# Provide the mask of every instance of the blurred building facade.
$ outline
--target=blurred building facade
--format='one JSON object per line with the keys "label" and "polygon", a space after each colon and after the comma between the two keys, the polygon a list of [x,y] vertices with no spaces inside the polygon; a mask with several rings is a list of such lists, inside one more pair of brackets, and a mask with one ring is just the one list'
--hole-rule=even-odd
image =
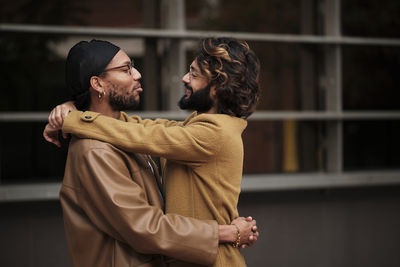
{"label": "blurred building facade", "polygon": [[257,112],[250,117],[248,126],[243,136],[245,148],[244,176],[239,209],[242,215],[250,214],[257,218],[263,236],[254,247],[243,251],[250,266],[400,266],[400,257],[397,252],[400,246],[400,186],[400,85],[400,5],[399,1],[321,0],[256,1],[222,0],[193,1],[175,0],[116,0],[111,3],[104,0],[67,1],[55,0],[0,0],[0,17],[1,85],[3,96],[0,100],[0,213],[0,266],[69,266],[58,193],[63,174],[68,144],[59,149],[43,141],[42,132],[49,110],[69,98],[64,81],[64,62],[69,48],[79,40],[106,39],[118,44],[134,59],[143,77],[144,90],[140,110],[129,112],[147,117],[164,117],[181,120],[188,114],[179,111],[176,104],[183,92],[180,77],[187,71],[199,38],[206,36],[231,36],[246,40],[260,58],[262,95]]}

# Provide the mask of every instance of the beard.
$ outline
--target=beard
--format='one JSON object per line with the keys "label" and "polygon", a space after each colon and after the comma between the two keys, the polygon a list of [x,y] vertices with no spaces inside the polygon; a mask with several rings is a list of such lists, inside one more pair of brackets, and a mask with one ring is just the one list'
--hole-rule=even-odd
{"label": "beard", "polygon": [[136,109],[139,105],[139,101],[134,98],[136,97],[132,94],[125,94],[120,92],[124,92],[123,88],[115,84],[111,83],[110,82],[111,91],[110,89],[109,98],[109,103],[111,107],[114,111],[119,111],[123,110]]}
{"label": "beard", "polygon": [[178,104],[181,109],[186,110],[194,110],[200,113],[206,112],[210,110],[213,106],[214,103],[210,97],[210,91],[211,85],[207,85],[207,86],[194,92],[193,93],[193,88],[186,84],[185,83],[185,88],[191,91],[191,95],[187,98],[185,94],[179,101]]}

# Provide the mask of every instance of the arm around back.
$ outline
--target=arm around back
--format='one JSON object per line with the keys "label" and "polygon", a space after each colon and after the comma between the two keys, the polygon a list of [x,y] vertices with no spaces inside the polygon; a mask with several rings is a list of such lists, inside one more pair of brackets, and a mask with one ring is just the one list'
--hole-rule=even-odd
{"label": "arm around back", "polygon": [[151,119],[143,119],[139,116],[134,115],[132,116],[126,116],[126,121],[131,122],[138,123],[147,126],[159,124],[163,125],[166,127],[176,126],[180,126],[184,124],[182,123],[184,122],[180,121],[171,120],[159,118],[153,120]]}
{"label": "arm around back", "polygon": [[63,132],[75,134],[81,137],[101,140],[115,145],[127,151],[149,154],[187,163],[199,163],[206,162],[217,153],[221,145],[219,133],[223,127],[211,119],[198,119],[200,115],[193,119],[185,125],[167,126],[160,124],[153,124],[148,126],[138,123],[121,121],[93,112],[71,112],[65,120],[63,126]]}
{"label": "arm around back", "polygon": [[[205,222],[172,214],[164,215],[161,209],[149,205],[145,192],[141,186],[132,180],[133,173],[126,166],[126,154],[108,144],[102,143],[102,146],[89,147],[88,149],[81,149],[72,157],[73,171],[78,175],[81,186],[80,195],[80,205],[92,222],[102,231],[118,240],[126,243],[137,252],[149,254],[161,254],[182,260],[202,264],[211,264],[215,261],[218,248],[218,224],[214,221]],[[86,140],[90,142],[101,143],[93,140]]]}

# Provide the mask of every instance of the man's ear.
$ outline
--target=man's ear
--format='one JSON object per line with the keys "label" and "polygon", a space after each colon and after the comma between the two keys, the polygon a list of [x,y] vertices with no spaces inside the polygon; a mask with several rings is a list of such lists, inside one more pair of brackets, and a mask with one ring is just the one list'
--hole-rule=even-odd
{"label": "man's ear", "polygon": [[104,90],[103,85],[104,87],[104,83],[100,77],[96,76],[92,76],[90,79],[90,84],[93,89],[99,93],[103,92]]}
{"label": "man's ear", "polygon": [[216,86],[214,85],[212,85],[210,89],[210,98],[214,101],[216,101],[217,98],[216,93]]}

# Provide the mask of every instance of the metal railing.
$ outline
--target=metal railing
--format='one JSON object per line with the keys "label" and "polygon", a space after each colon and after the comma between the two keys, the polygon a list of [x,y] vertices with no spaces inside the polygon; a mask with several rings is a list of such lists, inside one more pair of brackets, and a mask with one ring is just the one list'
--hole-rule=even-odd
{"label": "metal railing", "polygon": [[[400,39],[378,38],[347,37],[339,35],[332,36],[328,35],[306,35],[230,32],[146,29],[132,29],[110,28],[67,26],[31,25],[15,24],[8,24],[2,23],[0,27],[0,32],[6,33],[29,34],[46,34],[84,36],[97,36],[131,38],[177,39],[185,40],[198,39],[210,36],[228,36],[251,41],[304,44],[331,46],[339,47],[344,45],[363,46],[400,46]],[[350,172],[337,171],[324,173],[309,173],[303,174],[295,173],[244,175],[242,186],[243,192],[323,188],[388,185],[400,184],[400,170],[386,171]],[[248,120],[287,120],[310,121],[332,121],[339,124],[346,120],[400,120],[400,111],[344,111],[340,110],[330,111],[257,111]],[[9,201],[54,200],[58,198],[59,183],[49,183],[39,184],[5,185],[0,185],[0,202]],[[48,112],[0,112],[0,122],[28,122],[37,121],[42,122],[47,121]],[[169,111],[145,111],[133,113],[146,118],[155,118],[160,117],[180,120],[186,118],[187,112]],[[340,136],[337,143],[333,144],[333,147],[341,144]]]}
{"label": "metal railing", "polygon": [[382,38],[370,38],[356,37],[334,36],[302,35],[288,34],[277,34],[259,33],[237,32],[209,31],[175,30],[153,29],[129,29],[117,28],[95,27],[67,26],[34,25],[18,24],[10,24],[2,23],[0,26],[0,32],[26,33],[43,34],[68,35],[81,36],[93,36],[91,35],[110,37],[137,38],[177,39],[198,39],[213,36],[228,36],[249,41],[272,42],[290,43],[313,44],[340,45],[367,45],[390,46],[400,46],[400,39]]}
{"label": "metal railing", "polygon": [[[400,120],[400,111],[392,111],[388,112],[380,111],[356,111],[343,112],[321,111],[257,111],[248,118],[249,121],[280,120],[316,121],[330,121],[338,120],[342,121],[347,120]],[[0,122],[46,122],[48,118],[49,112],[33,112],[0,112]],[[133,112],[128,112],[128,115],[137,115],[144,118],[151,118],[153,119],[162,117],[163,118],[177,120],[184,120],[190,113],[182,111],[135,111]]]}

